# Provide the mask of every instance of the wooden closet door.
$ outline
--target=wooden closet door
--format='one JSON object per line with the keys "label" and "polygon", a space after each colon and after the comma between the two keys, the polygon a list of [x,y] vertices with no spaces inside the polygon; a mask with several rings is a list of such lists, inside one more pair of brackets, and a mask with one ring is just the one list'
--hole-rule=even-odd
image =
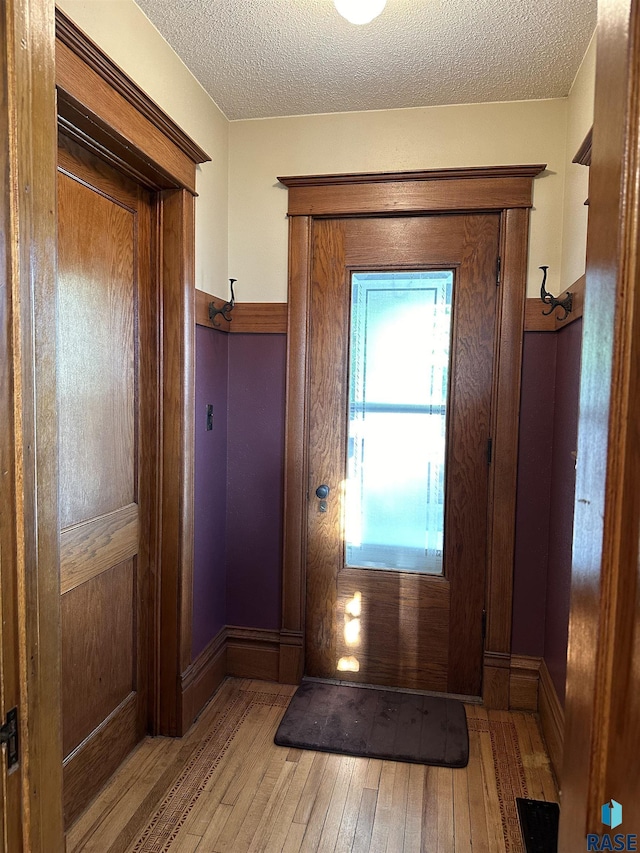
{"label": "wooden closet door", "polygon": [[58,337],[62,656],[62,689],[65,815],[67,824],[82,810],[147,730],[148,713],[149,580],[148,549],[149,527],[153,437],[140,430],[141,414],[151,391],[141,380],[141,365],[147,362],[150,344],[143,320],[151,300],[151,204],[147,192],[79,147],[63,140],[59,152],[58,209]]}

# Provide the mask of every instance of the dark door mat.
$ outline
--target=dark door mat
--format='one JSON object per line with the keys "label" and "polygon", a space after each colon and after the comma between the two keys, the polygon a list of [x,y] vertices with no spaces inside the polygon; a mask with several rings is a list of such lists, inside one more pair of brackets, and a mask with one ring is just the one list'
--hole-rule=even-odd
{"label": "dark door mat", "polygon": [[450,767],[465,767],[468,762],[468,734],[464,705],[458,700],[380,689],[364,688],[304,681],[292,698],[274,738],[276,745],[313,750]]}
{"label": "dark door mat", "polygon": [[521,798],[516,798],[516,801],[526,853],[557,853],[559,817],[559,805],[554,802],[541,801]]}

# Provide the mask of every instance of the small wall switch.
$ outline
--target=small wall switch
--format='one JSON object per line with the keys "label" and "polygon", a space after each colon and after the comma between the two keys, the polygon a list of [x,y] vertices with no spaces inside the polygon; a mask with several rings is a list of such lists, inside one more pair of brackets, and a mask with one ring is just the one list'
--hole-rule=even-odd
{"label": "small wall switch", "polygon": [[207,411],[206,430],[209,431],[213,430],[213,404],[207,404]]}

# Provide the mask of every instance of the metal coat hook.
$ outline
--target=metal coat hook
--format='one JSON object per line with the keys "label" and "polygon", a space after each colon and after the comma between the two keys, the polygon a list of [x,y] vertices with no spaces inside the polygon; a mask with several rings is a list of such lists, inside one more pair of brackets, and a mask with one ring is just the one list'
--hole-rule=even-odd
{"label": "metal coat hook", "polygon": [[539,269],[543,271],[543,278],[540,291],[541,299],[545,304],[550,306],[548,310],[541,312],[545,315],[549,315],[557,308],[564,310],[564,315],[556,318],[559,320],[564,320],[572,310],[572,306],[573,296],[571,292],[567,293],[564,299],[560,300],[547,291],[545,287],[546,283],[548,266],[540,266]]}
{"label": "metal coat hook", "polygon": [[227,322],[231,322],[232,318],[230,315],[235,305],[234,284],[237,280],[231,277],[230,280],[231,300],[227,302],[220,308],[216,308],[215,304],[212,300],[209,305],[209,318],[215,327],[220,327],[220,324],[214,319],[219,313]]}

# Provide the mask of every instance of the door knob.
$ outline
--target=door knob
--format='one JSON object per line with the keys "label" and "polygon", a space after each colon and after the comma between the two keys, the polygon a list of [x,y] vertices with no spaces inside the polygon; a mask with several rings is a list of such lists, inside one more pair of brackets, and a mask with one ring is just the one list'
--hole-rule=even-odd
{"label": "door knob", "polygon": [[321,500],[323,500],[327,498],[330,491],[329,485],[324,484],[317,486],[316,492],[316,496]]}

